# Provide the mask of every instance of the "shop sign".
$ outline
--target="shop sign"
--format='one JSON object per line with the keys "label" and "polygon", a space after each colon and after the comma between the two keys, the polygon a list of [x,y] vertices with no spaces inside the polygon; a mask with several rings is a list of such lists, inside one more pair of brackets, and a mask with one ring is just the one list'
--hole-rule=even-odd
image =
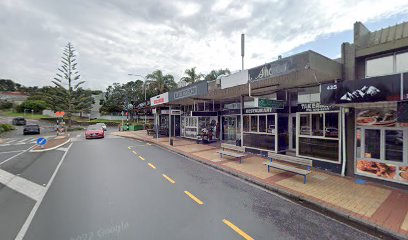
{"label": "shop sign", "polygon": [[338,83],[321,84],[321,98],[320,102],[324,104],[331,104],[368,102],[389,101],[397,101],[401,99],[401,75],[398,74],[361,79],[361,80],[346,81]]}
{"label": "shop sign", "polygon": [[161,104],[168,103],[169,99],[168,96],[168,92],[161,94],[153,97],[150,99],[151,105],[152,106],[160,105]]}
{"label": "shop sign", "polygon": [[339,110],[339,107],[332,105],[325,105],[315,102],[317,103],[306,103],[298,104],[297,111],[298,112],[312,112],[329,111],[335,111]]}
{"label": "shop sign", "polygon": [[207,94],[208,92],[208,86],[206,81],[201,81],[195,84],[170,92],[170,99],[168,100],[172,101],[186,98],[190,97],[194,97]]}
{"label": "shop sign", "polygon": [[221,111],[220,110],[219,115],[239,115],[240,113],[240,109],[226,109]]}
{"label": "shop sign", "polygon": [[286,59],[283,59],[273,62],[257,67],[248,70],[249,80],[251,82],[253,82],[273,77],[285,74],[295,69],[295,65],[293,63],[293,59],[294,58],[290,57]]}
{"label": "shop sign", "polygon": [[181,115],[181,110],[171,110],[171,115]]}
{"label": "shop sign", "polygon": [[264,108],[268,108],[283,109],[285,106],[285,101],[280,100],[276,100],[261,98],[255,98],[255,107]]}
{"label": "shop sign", "polygon": [[159,112],[163,115],[168,115],[170,111],[168,109],[164,109]]}
{"label": "shop sign", "polygon": [[218,116],[218,112],[214,112],[200,111],[192,111],[191,114],[191,116]]}
{"label": "shop sign", "polygon": [[157,113],[157,109],[155,108],[153,108],[152,111],[153,114],[156,114]]}
{"label": "shop sign", "polygon": [[276,111],[276,109],[272,108],[247,108],[245,109],[244,110],[244,114],[256,114],[271,113],[275,113]]}

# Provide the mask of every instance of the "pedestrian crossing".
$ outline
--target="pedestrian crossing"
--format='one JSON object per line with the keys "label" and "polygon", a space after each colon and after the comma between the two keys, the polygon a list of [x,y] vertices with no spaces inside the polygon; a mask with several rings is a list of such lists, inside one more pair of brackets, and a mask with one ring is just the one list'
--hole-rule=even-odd
{"label": "pedestrian crossing", "polygon": [[[0,147],[5,146],[20,145],[31,144],[35,144],[37,140],[40,137],[30,137],[26,138],[10,138],[0,139]],[[44,138],[48,139],[52,136],[44,136]]]}

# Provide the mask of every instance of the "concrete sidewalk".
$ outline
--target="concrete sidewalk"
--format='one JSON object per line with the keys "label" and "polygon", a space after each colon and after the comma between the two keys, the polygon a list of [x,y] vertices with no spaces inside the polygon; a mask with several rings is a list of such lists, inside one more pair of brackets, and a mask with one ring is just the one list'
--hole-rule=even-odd
{"label": "concrete sidewalk", "polygon": [[355,179],[348,177],[343,177],[316,170],[309,174],[307,184],[303,184],[303,177],[298,175],[273,169],[268,173],[266,167],[263,163],[266,158],[250,154],[242,160],[242,164],[227,157],[221,158],[216,152],[219,148],[219,144],[199,145],[195,141],[175,138],[173,146],[169,145],[168,138],[159,138],[159,140],[147,135],[145,130],[135,132],[117,132],[112,134],[120,136],[142,140],[156,144],[229,173],[266,188],[283,194],[291,198],[303,201],[347,219],[366,226],[381,233],[386,233],[401,239],[408,239],[408,193],[369,182],[363,185],[354,183]]}

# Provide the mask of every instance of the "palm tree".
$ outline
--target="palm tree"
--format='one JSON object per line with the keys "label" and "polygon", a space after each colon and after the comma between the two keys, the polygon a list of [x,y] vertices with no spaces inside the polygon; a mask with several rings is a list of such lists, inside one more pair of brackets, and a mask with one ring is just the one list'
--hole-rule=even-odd
{"label": "palm tree", "polygon": [[173,76],[169,74],[163,75],[162,71],[161,70],[157,70],[147,75],[146,78],[147,84],[149,84],[150,89],[157,94],[168,92],[169,90],[177,88],[177,84],[175,83],[174,78]]}
{"label": "palm tree", "polygon": [[216,78],[222,75],[227,75],[231,74],[230,70],[227,68],[225,69],[213,70],[208,74],[205,76],[205,80],[210,81],[218,79]]}
{"label": "palm tree", "polygon": [[183,77],[179,80],[186,82],[187,84],[191,84],[196,82],[202,80],[203,76],[203,74],[199,73],[198,75],[196,72],[196,67],[193,67],[193,68],[185,70],[186,77]]}

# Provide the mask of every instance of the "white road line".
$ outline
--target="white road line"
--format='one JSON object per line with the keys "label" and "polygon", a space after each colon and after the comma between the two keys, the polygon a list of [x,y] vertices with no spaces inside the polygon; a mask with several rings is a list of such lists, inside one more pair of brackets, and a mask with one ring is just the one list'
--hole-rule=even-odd
{"label": "white road line", "polygon": [[11,153],[17,152],[21,152],[25,150],[16,150],[14,151],[0,152],[0,154]]}
{"label": "white road line", "polygon": [[46,189],[42,186],[36,183],[30,181],[21,177],[15,175],[1,169],[0,170],[0,183],[1,183],[10,188],[34,200],[38,201],[45,190]]}
{"label": "white road line", "polygon": [[12,144],[0,144],[0,147],[5,146],[10,146]]}
{"label": "white road line", "polygon": [[72,143],[66,148],[68,149],[64,154],[61,159],[51,178],[47,184],[43,193],[39,198],[39,199],[34,206],[31,211],[24,224],[17,235],[15,239],[16,240],[21,240],[24,238],[27,231],[36,213],[44,198],[54,179],[66,156],[69,150],[73,143]]}
{"label": "white road line", "polygon": [[9,144],[18,140],[19,139],[15,139],[11,140],[4,143]]}
{"label": "white road line", "polygon": [[0,163],[0,166],[5,163],[22,154],[28,151],[34,147],[35,145],[32,146],[28,148],[29,149],[24,150],[21,152],[7,159]]}
{"label": "white road line", "polygon": [[26,138],[21,140],[17,142],[15,143],[17,144],[26,144],[26,141],[29,140],[30,140],[30,138]]}

